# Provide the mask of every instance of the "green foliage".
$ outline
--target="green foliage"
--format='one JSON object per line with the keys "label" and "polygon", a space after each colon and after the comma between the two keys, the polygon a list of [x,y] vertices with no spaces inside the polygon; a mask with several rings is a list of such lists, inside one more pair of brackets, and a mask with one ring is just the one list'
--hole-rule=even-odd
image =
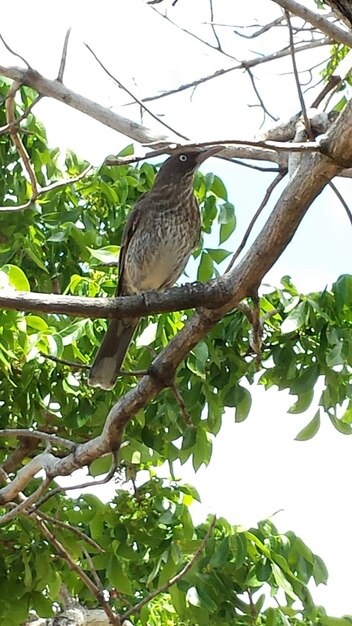
{"label": "green foliage", "polygon": [[[238,422],[247,418],[251,405],[250,384],[254,382],[257,366],[250,342],[250,324],[240,311],[228,314],[190,353],[177,372],[177,382],[193,423],[186,426],[172,393],[165,389],[156,400],[135,415],[128,425],[118,461],[131,475],[145,469],[151,478],[131,494],[127,485],[119,486],[112,502],[106,505],[90,494],[76,499],[55,495],[42,506],[43,511],[84,531],[105,550],[100,552],[61,527],[55,527],[55,536],[83,569],[90,571],[82,546],[89,551],[104,588],[118,591],[115,607],[120,612],[175,576],[200,546],[208,525],[194,526],[188,510],[193,499],[200,499],[192,486],[164,482],[155,476],[155,468],[167,462],[192,460],[195,470],[211,461],[212,437],[218,433],[225,408]],[[157,168],[145,163],[139,167],[101,167],[82,180],[41,196],[34,206],[22,212],[0,212],[0,288],[90,296],[114,295],[118,270],[108,265],[117,258],[125,219],[138,197],[152,186]],[[303,623],[336,626],[313,603],[307,587],[309,580],[326,583],[326,567],[293,532],[281,536],[269,519],[249,530],[231,526],[223,519],[217,521],[211,537],[188,573],[164,594],[145,606],[135,624],[221,625],[263,623],[273,626]],[[100,433],[111,405],[136,383],[121,378],[111,394],[87,387],[85,371],[50,360],[47,355],[83,364],[90,362],[107,324],[103,321],[0,310],[0,428],[43,428],[82,443]],[[271,314],[265,322],[260,384],[289,390],[297,399],[290,412],[308,411],[317,381],[321,387],[318,411],[297,438],[304,441],[315,434],[325,415],[341,433],[352,433],[351,372],[352,350],[352,277],[345,275],[336,280],[331,291],[300,295],[287,277],[260,300],[261,316]],[[90,607],[96,602],[78,578],[45,542],[32,517],[21,517],[4,528],[0,545],[0,623],[17,626],[25,619],[31,607],[41,616],[50,615],[62,583]],[[207,245],[210,233],[222,245],[236,229],[235,208],[228,200],[226,189],[218,176],[197,172],[195,189],[202,212],[203,241],[195,256],[199,281],[215,277],[231,252]],[[31,115],[21,124],[29,133],[22,136],[41,186],[81,173],[87,165],[72,153],[67,153],[64,168],[58,165],[58,150],[47,147],[44,127]],[[23,204],[32,193],[8,135],[0,134],[0,205]],[[154,322],[156,333],[149,346],[158,353],[183,326],[191,312],[177,312],[143,319],[139,330]],[[125,367],[144,369],[151,363],[151,352],[132,344]],[[10,436],[1,439],[0,464],[17,449],[18,440]],[[107,471],[111,460],[106,457],[93,462],[89,472],[95,477]],[[35,94],[23,87],[17,110],[26,108]],[[32,453],[44,450],[41,442],[35,442]],[[278,606],[269,602],[270,593],[278,598]],[[6,84],[0,84],[0,96],[6,96]],[[25,495],[39,485],[35,478]],[[7,122],[0,111],[0,127]],[[119,154],[131,154],[131,145]]]}
{"label": "green foliage", "polygon": [[[270,519],[249,530],[232,526],[222,518],[217,521],[209,539],[190,570],[160,598],[145,606],[136,624],[238,624],[252,624],[253,613],[262,615],[264,622],[270,617],[281,623],[284,615],[290,624],[302,613],[307,623],[318,624],[321,613],[314,605],[306,584],[311,580],[326,583],[327,573],[323,562],[291,531],[281,536]],[[194,526],[188,508],[197,493],[190,487],[152,477],[132,493],[120,485],[111,503],[104,504],[93,495],[82,495],[76,500],[60,496],[53,497],[42,507],[45,513],[80,529],[101,546],[103,553],[63,528],[55,528],[55,536],[85,572],[89,573],[89,565],[82,549],[89,550],[94,566],[103,586],[114,597],[114,589],[119,592],[112,603],[119,613],[123,613],[131,602],[135,603],[174,577],[201,547],[209,523]],[[94,606],[95,601],[79,579],[69,571],[59,557],[52,557],[52,549],[43,541],[36,525],[28,517],[16,525],[12,524],[1,537],[7,549],[0,554],[0,586],[1,590],[0,613],[2,623],[18,625],[19,613],[24,620],[29,605],[41,615],[51,615],[51,602],[57,601],[62,580],[71,594],[76,595],[89,607]],[[280,608],[271,608],[270,593],[280,596]],[[14,596],[22,608],[13,608]]]}
{"label": "green foliage", "polygon": [[[330,56],[328,61],[321,73],[322,78],[326,81],[328,81],[337,69],[340,63],[350,51],[349,47],[343,44],[334,43],[330,50]],[[342,93],[347,91],[352,84],[352,76],[350,72],[338,87],[338,91]],[[343,110],[348,101],[345,93],[334,107],[334,111],[339,112]]]}

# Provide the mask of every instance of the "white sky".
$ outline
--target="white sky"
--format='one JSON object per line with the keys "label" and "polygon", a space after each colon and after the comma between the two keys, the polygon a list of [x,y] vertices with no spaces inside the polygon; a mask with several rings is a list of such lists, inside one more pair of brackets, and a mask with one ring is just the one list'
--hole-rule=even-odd
{"label": "white sky", "polygon": [[[352,613],[351,586],[352,548],[350,538],[352,511],[350,500],[351,439],[335,432],[326,419],[314,440],[302,443],[294,441],[295,434],[314,416],[314,408],[301,416],[285,414],[295,398],[282,392],[254,389],[251,415],[243,424],[235,424],[230,409],[226,414],[222,431],[215,441],[211,466],[194,476],[188,469],[183,470],[186,481],[196,485],[202,496],[203,506],[193,508],[196,519],[203,519],[207,511],[226,516],[233,523],[252,524],[280,509],[285,509],[274,520],[280,531],[292,529],[326,561],[330,574],[329,586],[318,588],[313,597],[332,614]],[[56,15],[45,0],[17,1],[15,18],[10,2],[2,6],[1,33],[13,48],[24,55],[33,67],[50,78],[57,75],[63,39],[68,26],[73,26],[64,83],[74,90],[139,121],[138,107],[121,107],[128,100],[123,91],[105,76],[83,45],[84,40],[92,47],[111,72],[141,97],[175,86],[234,63],[185,35],[154,14],[141,0],[59,1]],[[252,138],[259,130],[261,115],[259,109],[247,106],[256,102],[248,77],[237,71],[199,87],[190,101],[191,91],[149,104],[156,114],[164,114],[167,122],[190,137],[203,139]],[[351,233],[346,216],[332,192],[327,189],[312,207],[291,243],[265,281],[274,284],[283,274],[290,274],[301,289],[321,289],[340,274],[351,271]],[[83,157],[97,164],[108,154],[120,150],[129,140],[59,103],[45,100],[34,111],[46,125],[50,144],[73,148]],[[202,167],[204,171],[212,170],[224,179],[237,212],[238,228],[231,245],[236,246],[272,177],[213,159]],[[291,69],[288,61],[265,66],[254,72],[267,106],[280,117],[286,117],[300,108],[292,76],[278,74]],[[265,23],[278,16],[278,8],[268,0],[249,0],[241,5],[223,0],[213,0],[216,20],[234,24],[259,21]],[[206,0],[179,1],[169,15],[206,39],[210,28],[199,23],[209,19]],[[259,40],[233,40],[231,29],[226,29],[226,48],[240,60],[253,56],[252,50],[261,50]],[[280,44],[269,35],[265,44],[270,51],[286,43],[286,32],[282,28]],[[348,202],[351,192],[351,181],[339,181],[338,185]],[[0,63],[20,64],[0,47]],[[144,123],[160,132],[164,129],[146,117]],[[299,56],[300,68],[309,67],[309,59]],[[327,56],[327,47],[323,54],[315,53],[316,62]]]}

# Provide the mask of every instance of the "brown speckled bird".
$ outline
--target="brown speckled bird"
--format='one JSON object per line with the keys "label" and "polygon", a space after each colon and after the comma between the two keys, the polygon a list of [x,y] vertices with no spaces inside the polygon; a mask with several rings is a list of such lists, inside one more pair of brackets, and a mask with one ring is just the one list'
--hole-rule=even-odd
{"label": "brown speckled bird", "polygon": [[[130,295],[149,290],[161,290],[172,286],[183,272],[192,252],[198,245],[200,234],[200,219],[199,208],[193,192],[193,179],[198,166],[208,157],[222,149],[218,146],[206,149],[194,148],[185,149],[180,153],[175,154],[165,161],[159,171],[152,189],[141,197],[129,215],[123,234],[119,260],[119,279],[116,296]],[[90,370],[88,382],[90,386],[111,389],[114,385],[138,323],[138,317],[118,320],[111,320],[107,331]]]}

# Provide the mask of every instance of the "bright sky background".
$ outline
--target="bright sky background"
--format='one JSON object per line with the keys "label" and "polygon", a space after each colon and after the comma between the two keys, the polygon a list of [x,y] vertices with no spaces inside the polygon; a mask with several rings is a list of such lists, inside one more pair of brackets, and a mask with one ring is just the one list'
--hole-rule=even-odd
{"label": "bright sky background", "polygon": [[[274,520],[280,531],[293,530],[326,561],[330,574],[329,586],[318,588],[313,597],[332,614],[352,613],[351,586],[352,544],[350,540],[352,516],[350,497],[351,440],[336,432],[326,419],[317,436],[309,442],[295,442],[294,437],[314,415],[314,407],[301,416],[285,414],[296,398],[272,390],[265,392],[259,388],[253,390],[253,407],[249,418],[243,424],[235,424],[230,409],[225,415],[223,429],[215,441],[211,467],[200,470],[195,477],[188,467],[182,470],[183,477],[199,489],[204,505],[194,507],[195,519],[200,521],[208,511],[225,516],[233,523],[252,524],[282,508]],[[140,97],[154,94],[235,63],[192,39],[158,16],[140,0],[60,1],[54,11],[45,0],[18,0],[15,18],[11,2],[2,6],[1,32],[9,44],[26,58],[33,67],[49,78],[57,75],[64,35],[68,26],[73,26],[64,83],[74,90],[115,110],[125,116],[140,121],[138,107],[122,107],[129,99],[100,69],[82,43],[87,42],[112,73]],[[181,132],[195,139],[253,138],[259,130],[261,115],[259,108],[250,107],[256,100],[247,75],[236,71],[197,88],[190,101],[191,91],[149,104],[152,110]],[[346,216],[332,192],[326,190],[310,210],[293,240],[265,281],[274,285],[283,274],[290,274],[301,290],[319,290],[345,272],[351,272],[351,230]],[[97,165],[108,154],[123,147],[131,141],[55,101],[44,100],[34,111],[46,125],[50,144],[73,149]],[[203,171],[212,170],[224,179],[236,209],[238,226],[232,246],[237,245],[272,176],[213,159],[203,166]],[[254,72],[267,106],[283,119],[300,109],[292,76],[278,73],[290,71],[290,61],[266,65]],[[247,0],[238,12],[239,3],[226,0],[214,0],[215,20],[233,24],[266,23],[278,16],[278,8],[268,0]],[[205,38],[209,37],[209,27],[200,23],[209,20],[207,0],[179,1],[172,10],[170,0],[164,0],[170,8],[169,16]],[[226,37],[227,50],[241,60],[254,56],[252,50],[264,50],[259,40],[234,40],[231,29],[219,29]],[[287,31],[281,28],[279,44],[270,34],[265,42],[268,51],[287,44]],[[338,181],[338,185],[348,202],[351,194],[351,181]],[[0,47],[0,62],[15,65],[20,63]],[[164,128],[146,116],[144,123],[160,133]],[[298,62],[301,69],[309,66],[311,57],[299,56]],[[329,55],[326,47],[324,54],[314,52],[315,63]],[[314,98],[309,91],[308,104]]]}

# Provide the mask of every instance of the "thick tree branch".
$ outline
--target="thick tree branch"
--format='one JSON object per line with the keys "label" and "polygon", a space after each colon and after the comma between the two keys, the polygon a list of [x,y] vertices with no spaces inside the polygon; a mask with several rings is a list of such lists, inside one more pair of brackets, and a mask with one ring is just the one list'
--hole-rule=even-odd
{"label": "thick tree branch", "polygon": [[136,295],[110,298],[91,298],[40,293],[16,292],[10,292],[0,291],[0,309],[7,309],[21,311],[39,311],[45,313],[60,313],[72,316],[95,318],[110,318],[123,319],[132,315],[140,316],[182,310],[202,306],[209,306],[209,302],[215,308],[225,303],[229,296],[222,279],[210,281],[204,284],[196,283],[190,283],[180,287],[175,287],[162,292],[151,291]]}
{"label": "thick tree branch", "polygon": [[7,67],[0,64],[0,75],[10,78],[31,87],[43,96],[51,97],[97,120],[107,126],[123,134],[140,143],[176,140],[164,135],[159,135],[148,128],[119,115],[79,94],[69,89],[57,80],[51,80],[47,79],[36,71],[32,69],[25,69],[18,67]]}

